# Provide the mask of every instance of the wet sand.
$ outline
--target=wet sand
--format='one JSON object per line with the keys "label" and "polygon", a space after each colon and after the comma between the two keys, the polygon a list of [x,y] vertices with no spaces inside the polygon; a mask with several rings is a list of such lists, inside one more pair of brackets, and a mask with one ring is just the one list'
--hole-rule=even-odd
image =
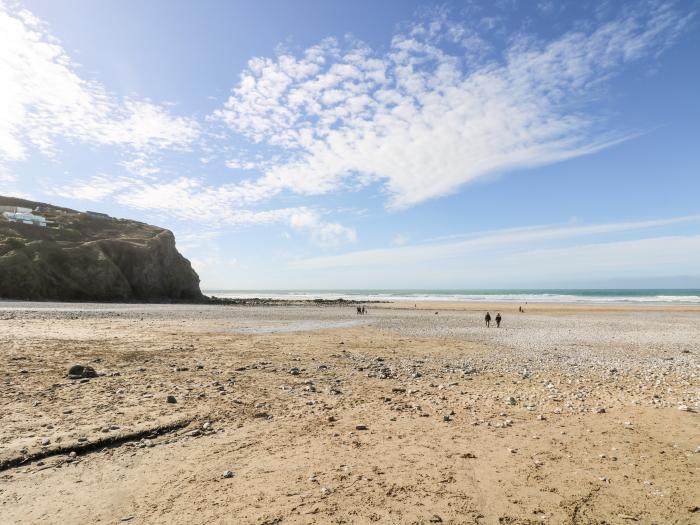
{"label": "wet sand", "polygon": [[[553,523],[700,523],[700,310],[694,307],[555,305],[527,305],[524,315],[514,305],[397,303],[370,305],[368,316],[356,316],[354,307],[282,306],[90,305],[2,302],[0,312],[0,523]],[[72,364],[92,365],[101,376],[80,381],[66,378]],[[482,318],[486,309],[504,314],[503,328],[485,329]]]}

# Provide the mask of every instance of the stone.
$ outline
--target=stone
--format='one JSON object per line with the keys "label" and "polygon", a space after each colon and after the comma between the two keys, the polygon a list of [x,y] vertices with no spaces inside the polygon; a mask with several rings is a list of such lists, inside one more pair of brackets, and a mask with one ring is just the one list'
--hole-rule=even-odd
{"label": "stone", "polygon": [[603,407],[596,407],[595,409],[595,413],[597,414],[601,414],[606,413],[606,409]]}
{"label": "stone", "polygon": [[172,404],[177,403],[176,397],[172,395],[168,395],[166,399],[166,402]]}
{"label": "stone", "polygon": [[94,368],[89,366],[79,365],[74,365],[69,368],[68,375],[69,379],[77,379],[92,378],[97,377],[97,373]]}
{"label": "stone", "polygon": [[50,445],[51,442],[49,438],[43,438],[41,441],[41,445],[44,446],[46,446]]}
{"label": "stone", "polygon": [[300,369],[296,367],[294,367],[290,369],[289,372],[291,375],[300,375]]}
{"label": "stone", "polygon": [[434,523],[441,523],[443,522],[442,518],[438,515],[437,514],[433,514],[429,520],[429,522]]}
{"label": "stone", "polygon": [[78,455],[77,454],[76,451],[72,451],[69,453],[69,457],[74,458]]}
{"label": "stone", "polygon": [[357,424],[355,428],[356,430],[363,431],[368,430],[368,426],[363,424]]}
{"label": "stone", "polygon": [[195,429],[191,431],[187,434],[191,437],[197,437],[201,435],[201,431],[199,429]]}
{"label": "stone", "polygon": [[223,472],[223,478],[228,479],[233,478],[234,474],[232,471],[228,470],[227,470]]}
{"label": "stone", "polygon": [[511,396],[509,396],[506,400],[506,402],[507,404],[512,406],[516,404],[517,402],[515,398]]}

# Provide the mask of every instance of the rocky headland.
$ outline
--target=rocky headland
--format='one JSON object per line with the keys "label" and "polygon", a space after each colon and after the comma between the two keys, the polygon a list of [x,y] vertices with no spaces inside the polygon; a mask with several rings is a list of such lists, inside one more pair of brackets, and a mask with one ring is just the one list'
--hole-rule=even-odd
{"label": "rocky headland", "polygon": [[204,299],[199,288],[199,278],[188,260],[177,251],[173,233],[166,229],[131,220],[114,218],[98,213],[86,213],[42,203],[0,196],[0,211],[16,208],[30,209],[33,216],[46,219],[46,225],[11,221],[9,216],[0,212],[0,299],[12,299],[78,301],[198,301]]}

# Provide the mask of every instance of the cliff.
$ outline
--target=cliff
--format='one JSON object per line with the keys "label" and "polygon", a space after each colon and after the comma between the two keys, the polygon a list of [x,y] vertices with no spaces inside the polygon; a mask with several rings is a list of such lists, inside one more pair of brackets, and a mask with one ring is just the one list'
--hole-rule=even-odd
{"label": "cliff", "polygon": [[[66,301],[190,301],[202,299],[198,276],[189,263],[176,249],[174,235],[168,230],[134,221],[84,213],[41,203],[0,196],[0,298],[7,299],[57,300]],[[45,217],[48,222],[46,226],[12,222],[2,215],[3,207],[17,207],[30,208],[34,214]]]}

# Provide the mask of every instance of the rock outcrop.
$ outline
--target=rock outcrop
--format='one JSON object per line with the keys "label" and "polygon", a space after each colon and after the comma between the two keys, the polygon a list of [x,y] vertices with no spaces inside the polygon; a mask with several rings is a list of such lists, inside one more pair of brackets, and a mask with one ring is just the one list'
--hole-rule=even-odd
{"label": "rock outcrop", "polygon": [[47,226],[10,221],[0,213],[0,299],[17,299],[79,301],[193,301],[203,299],[199,286],[199,278],[189,262],[176,249],[174,235],[169,230],[130,220],[112,218],[101,214],[87,213],[9,197],[0,197],[0,211],[12,206],[26,208],[47,219]]}

